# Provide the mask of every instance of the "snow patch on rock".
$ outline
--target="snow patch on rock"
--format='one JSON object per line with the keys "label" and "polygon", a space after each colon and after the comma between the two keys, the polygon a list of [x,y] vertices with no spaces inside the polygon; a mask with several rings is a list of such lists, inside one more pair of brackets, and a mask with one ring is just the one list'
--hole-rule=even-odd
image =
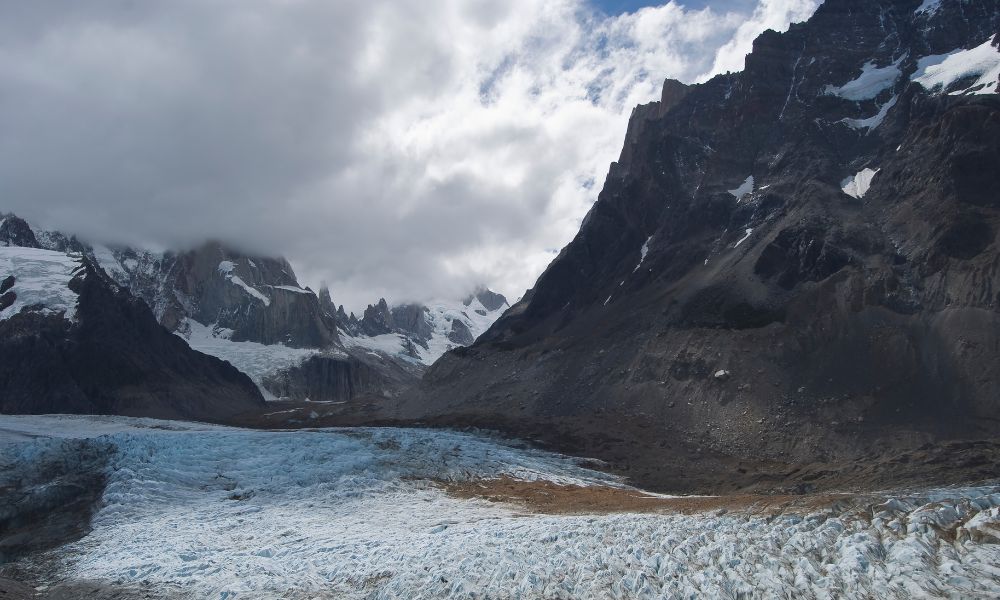
{"label": "snow patch on rock", "polygon": [[849,176],[841,182],[841,187],[843,192],[851,196],[859,199],[864,197],[871,185],[873,178],[880,171],[877,169],[866,168],[852,176]]}
{"label": "snow patch on rock", "polygon": [[897,80],[903,75],[899,67],[903,59],[899,60],[885,67],[876,67],[874,62],[869,61],[862,68],[861,74],[856,78],[838,87],[828,85],[824,90],[825,94],[837,96],[848,100],[857,102],[876,98],[881,92],[894,86]]}
{"label": "snow patch on rock", "polygon": [[871,117],[863,119],[844,118],[838,121],[854,129],[864,129],[869,131],[874,129],[881,125],[891,108],[895,106],[898,100],[898,96],[894,96],[881,106],[876,114]]}
{"label": "snow patch on rock", "polygon": [[918,60],[917,69],[911,77],[913,81],[930,91],[937,93],[950,89],[957,81],[974,77],[975,81],[963,89],[949,91],[950,95],[994,94],[998,92],[998,79],[1000,79],[1000,49],[992,46],[991,39],[977,47],[967,50],[959,48],[947,54],[927,56]]}
{"label": "snow patch on rock", "polygon": [[744,237],[737,241],[734,248],[737,248],[751,236],[754,228],[746,228]]}
{"label": "snow patch on rock", "polygon": [[295,293],[304,294],[312,294],[313,292],[302,288],[286,285],[278,285],[274,286],[269,286],[274,289],[278,289]]}
{"label": "snow patch on rock", "polygon": [[265,306],[269,306],[271,301],[268,297],[252,286],[248,284],[239,276],[234,273],[236,265],[232,261],[224,260],[219,263],[218,268],[218,272],[222,275],[229,281],[242,289],[250,296],[262,302]]}
{"label": "snow patch on rock", "polygon": [[649,248],[649,244],[652,238],[652,235],[646,239],[640,251],[640,259],[633,270],[633,274],[641,267],[645,259],[648,254]]}
{"label": "snow patch on rock", "polygon": [[728,193],[735,197],[740,202],[745,196],[751,194],[754,189],[754,179],[753,175],[749,175],[741,185],[734,189],[728,191]]}

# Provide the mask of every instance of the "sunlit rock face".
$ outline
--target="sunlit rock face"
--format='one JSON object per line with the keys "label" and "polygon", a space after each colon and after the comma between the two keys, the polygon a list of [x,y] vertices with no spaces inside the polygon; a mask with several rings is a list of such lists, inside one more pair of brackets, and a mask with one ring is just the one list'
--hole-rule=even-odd
{"label": "sunlit rock face", "polygon": [[[756,40],[743,72],[721,75],[696,86],[666,82],[662,101],[635,107],[620,160],[612,164],[600,196],[575,238],[548,267],[531,291],[470,348],[445,355],[425,376],[424,394],[399,414],[451,423],[501,423],[510,430],[540,436],[566,450],[596,453],[643,481],[669,489],[715,489],[718,485],[807,489],[838,481],[841,466],[807,477],[795,469],[810,464],[845,465],[856,459],[875,459],[947,439],[993,437],[1000,412],[1000,329],[997,233],[1000,222],[1000,99],[996,92],[1000,69],[1000,10],[996,1],[828,0],[810,20],[782,34],[767,31]],[[887,474],[894,467],[867,460],[864,469]],[[722,369],[732,374],[721,380],[711,376]]]}

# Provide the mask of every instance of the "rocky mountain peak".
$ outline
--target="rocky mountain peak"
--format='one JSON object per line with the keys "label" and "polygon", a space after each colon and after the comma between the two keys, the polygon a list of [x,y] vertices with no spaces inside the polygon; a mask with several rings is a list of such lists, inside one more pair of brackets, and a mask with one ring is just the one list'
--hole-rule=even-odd
{"label": "rocky mountain peak", "polygon": [[483,286],[478,286],[475,291],[463,300],[463,304],[468,307],[471,306],[474,301],[478,301],[487,312],[493,312],[505,307],[509,306],[507,299],[501,294],[494,292],[487,287]]}
{"label": "rocky mountain peak", "polygon": [[0,213],[0,246],[16,246],[34,248],[39,248],[41,247],[32,230],[28,223],[15,215]]}
{"label": "rocky mountain peak", "polygon": [[[425,393],[402,411],[415,417],[511,415],[510,429],[573,426],[578,438],[593,433],[623,440],[621,447],[592,448],[607,457],[629,461],[637,476],[656,484],[692,485],[698,472],[726,468],[729,460],[775,461],[790,465],[865,451],[877,454],[903,438],[996,434],[979,420],[997,412],[1000,355],[954,355],[955,345],[974,340],[977,348],[1000,348],[998,249],[1000,207],[992,190],[1000,189],[1000,52],[991,45],[1000,29],[1000,4],[995,0],[943,0],[927,11],[920,0],[829,0],[809,20],[782,33],[765,32],[755,42],[743,72],[720,75],[698,86],[665,85],[664,99],[634,109],[619,162],[612,164],[602,191],[573,241],[553,260],[528,294],[471,347],[445,355],[424,376]],[[685,476],[658,470],[657,464],[684,465]],[[627,452],[628,445],[649,449],[647,457]]]}
{"label": "rocky mountain peak", "polygon": [[679,81],[669,78],[664,81],[661,96],[659,107],[659,112],[661,116],[667,113],[681,102],[686,95],[690,92],[691,87]]}
{"label": "rocky mountain peak", "polygon": [[363,332],[369,336],[375,336],[387,334],[392,332],[394,324],[393,318],[387,302],[384,298],[380,298],[379,302],[374,305],[368,305],[364,312],[360,325]]}

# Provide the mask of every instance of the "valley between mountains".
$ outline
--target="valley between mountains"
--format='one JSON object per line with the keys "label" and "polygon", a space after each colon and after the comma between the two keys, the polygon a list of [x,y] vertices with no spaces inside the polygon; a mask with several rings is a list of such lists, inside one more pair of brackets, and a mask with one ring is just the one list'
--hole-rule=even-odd
{"label": "valley between mountains", "polygon": [[360,316],[335,303],[337,289],[304,287],[287,259],[255,255],[223,241],[169,251],[107,245],[42,228],[14,214],[0,214],[0,589],[8,598],[850,598],[1000,598],[1000,4],[995,0],[826,0],[808,21],[758,36],[743,68],[693,85],[667,79],[660,100],[634,107],[621,153],[578,232],[521,298],[508,300],[484,282],[461,297],[414,302],[373,299]]}

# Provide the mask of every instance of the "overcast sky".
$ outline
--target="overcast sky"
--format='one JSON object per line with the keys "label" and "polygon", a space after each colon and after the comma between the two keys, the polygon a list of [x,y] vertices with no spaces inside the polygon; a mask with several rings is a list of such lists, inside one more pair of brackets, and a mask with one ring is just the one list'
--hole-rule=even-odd
{"label": "overcast sky", "polygon": [[306,285],[329,282],[335,300],[356,311],[382,295],[395,302],[455,296],[481,281],[516,299],[578,230],[620,148],[632,106],[657,99],[664,77],[695,83],[725,70],[740,70],[753,38],[766,28],[782,29],[811,15],[817,0],[712,0],[657,6],[638,0],[179,0],[88,0],[84,2],[0,0],[0,211],[13,211],[40,225],[79,233],[93,240],[179,249],[213,237],[259,253],[287,256]]}

